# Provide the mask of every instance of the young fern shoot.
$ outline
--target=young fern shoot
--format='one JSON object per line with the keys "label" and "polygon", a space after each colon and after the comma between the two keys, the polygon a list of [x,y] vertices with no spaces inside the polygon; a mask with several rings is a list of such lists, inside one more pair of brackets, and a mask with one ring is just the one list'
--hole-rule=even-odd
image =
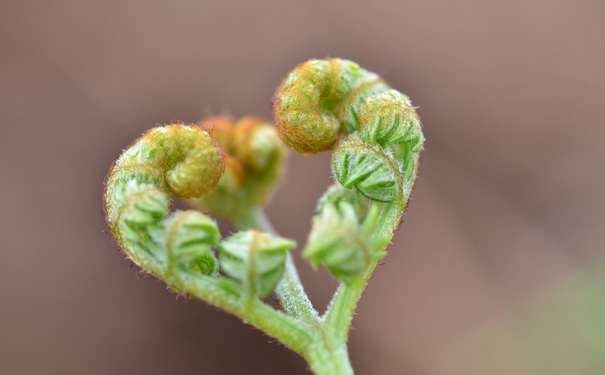
{"label": "young fern shoot", "polygon": [[[355,308],[361,295],[400,223],[415,181],[424,140],[418,116],[408,97],[391,88],[376,75],[345,59],[309,60],[300,65],[287,76],[273,98],[275,126],[255,117],[245,117],[235,123],[230,117],[209,118],[196,125],[173,124],[155,128],[146,133],[120,156],[109,173],[104,197],[108,224],[119,246],[139,267],[162,280],[177,293],[193,296],[233,314],[278,340],[305,358],[315,375],[338,375],[353,374],[347,350],[348,333]],[[316,269],[322,265],[341,282],[327,310],[321,315],[313,307],[300,281],[289,251],[297,246],[295,242],[278,236],[262,213],[262,208],[281,179],[288,152],[286,145],[305,155],[332,150],[332,168],[336,181],[320,199],[303,256]],[[227,220],[241,231],[223,240],[212,217]],[[199,210],[170,211],[172,196],[188,200]],[[283,310],[278,310],[261,301],[272,292],[276,293]]]}

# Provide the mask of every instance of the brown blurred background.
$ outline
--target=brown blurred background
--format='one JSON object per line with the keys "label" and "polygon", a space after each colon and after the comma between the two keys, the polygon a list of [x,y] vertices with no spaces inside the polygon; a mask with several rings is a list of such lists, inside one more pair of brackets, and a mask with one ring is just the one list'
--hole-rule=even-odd
{"label": "brown blurred background", "polygon": [[[605,374],[605,289],[601,287],[605,238],[605,151],[605,3],[601,1],[335,1],[101,1],[57,0],[40,2],[0,1],[0,374],[306,374],[304,361],[249,326],[200,302],[178,298],[152,277],[139,279],[107,234],[102,209],[103,179],[123,148],[148,128],[175,120],[192,122],[211,114],[270,116],[270,98],[286,72],[310,58],[339,57],[351,59],[382,75],[392,86],[409,95],[419,109],[428,141],[413,201],[386,260],[373,279],[359,306],[350,341],[351,357],[358,374]],[[329,155],[305,158],[292,154],[287,179],[267,210],[280,233],[304,244],[315,202],[330,182]],[[308,291],[319,308],[326,305],[336,284],[324,271],[316,275],[304,262],[298,262]]]}

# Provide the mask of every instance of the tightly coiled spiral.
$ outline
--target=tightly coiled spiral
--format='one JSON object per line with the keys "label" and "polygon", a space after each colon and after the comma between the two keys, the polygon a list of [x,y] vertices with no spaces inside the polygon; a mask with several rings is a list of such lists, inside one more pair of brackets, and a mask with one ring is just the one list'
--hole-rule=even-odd
{"label": "tightly coiled spiral", "polygon": [[[202,272],[215,273],[216,261],[210,251],[211,246],[216,246],[220,237],[216,223],[201,213],[177,211],[170,215],[171,196],[188,199],[206,194],[216,187],[225,167],[224,154],[217,142],[204,130],[178,123],[150,130],[122,154],[111,170],[107,180],[105,196],[105,205],[108,223],[117,241],[132,260],[142,268],[160,276],[174,270],[175,261],[181,268],[202,264]],[[184,234],[187,240],[176,240],[175,234]]]}

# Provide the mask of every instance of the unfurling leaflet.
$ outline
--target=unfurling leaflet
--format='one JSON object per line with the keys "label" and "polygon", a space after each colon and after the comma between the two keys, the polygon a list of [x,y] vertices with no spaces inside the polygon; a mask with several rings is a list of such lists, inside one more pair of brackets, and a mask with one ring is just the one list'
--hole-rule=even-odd
{"label": "unfurling leaflet", "polygon": [[220,243],[220,257],[221,267],[224,273],[239,282],[244,298],[268,296],[274,289],[284,273],[287,254],[287,251],[296,247],[296,242],[273,236],[267,233],[251,230],[236,234]]}
{"label": "unfurling leaflet", "polygon": [[379,202],[390,202],[398,198],[403,188],[402,179],[399,166],[394,158],[392,150],[384,149],[364,143],[353,134],[340,141],[333,152],[332,166],[336,179],[346,188],[355,188],[368,199]]}
{"label": "unfurling leaflet", "polygon": [[167,227],[171,229],[167,234],[167,239],[166,243],[169,256],[169,264],[180,267],[185,270],[194,269],[199,270],[202,274],[210,276],[217,276],[219,268],[218,262],[212,252],[212,247],[218,246],[221,236],[218,228],[215,222],[207,216],[192,210],[178,211],[171,216],[167,222]]}
{"label": "unfurling leaflet", "polygon": [[369,266],[372,261],[382,256],[383,252],[377,251],[372,240],[372,232],[378,216],[378,207],[373,205],[366,209],[362,202],[363,198],[359,193],[345,188],[339,185],[333,185],[320,200],[318,214],[314,217],[312,229],[307,245],[302,255],[306,259],[310,260],[313,267],[317,269],[320,263],[325,264],[327,269],[337,278],[346,282],[350,282]]}

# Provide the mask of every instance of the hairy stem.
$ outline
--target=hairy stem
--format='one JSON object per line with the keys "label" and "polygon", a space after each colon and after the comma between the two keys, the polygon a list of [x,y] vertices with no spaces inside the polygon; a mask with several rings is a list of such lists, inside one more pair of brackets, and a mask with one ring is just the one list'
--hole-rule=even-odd
{"label": "hairy stem", "polygon": [[244,321],[252,325],[278,340],[299,354],[305,356],[310,350],[315,339],[310,326],[274,309],[257,299],[251,300],[249,304],[242,304],[238,296],[226,291],[211,279],[203,277],[175,277],[168,281],[173,288],[185,290],[190,294],[226,311],[230,312]]}

